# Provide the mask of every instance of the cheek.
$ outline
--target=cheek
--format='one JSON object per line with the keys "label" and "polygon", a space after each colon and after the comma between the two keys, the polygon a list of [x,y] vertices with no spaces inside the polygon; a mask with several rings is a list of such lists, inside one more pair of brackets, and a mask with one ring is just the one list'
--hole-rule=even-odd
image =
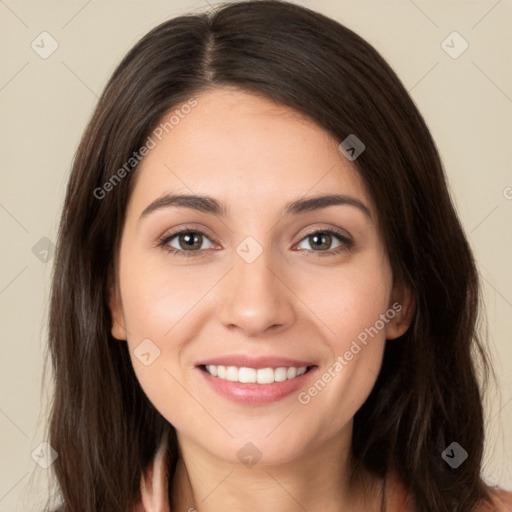
{"label": "cheek", "polygon": [[211,286],[212,278],[198,276],[198,272],[182,267],[173,268],[165,265],[165,258],[153,261],[149,258],[138,257],[134,255],[128,255],[125,259],[120,269],[121,289],[123,300],[123,307],[127,329],[136,338],[142,336],[161,340],[172,338],[171,333],[175,327],[186,317],[194,316],[193,307]]}
{"label": "cheek", "polygon": [[[388,308],[391,291],[391,275],[386,263],[366,261],[366,264],[356,265],[336,270],[332,269],[317,273],[312,281],[311,276],[304,276],[297,280],[298,287],[294,290],[306,306],[318,320],[318,325],[325,334],[325,338],[336,354],[342,353],[350,348],[351,341],[358,337],[363,340],[369,329],[375,335],[371,337],[385,339],[385,323],[379,320],[381,314],[385,314]],[[378,321],[378,334],[372,329]]]}
{"label": "cheek", "polygon": [[[190,352],[212,314],[212,293],[208,294],[226,270],[214,271],[210,268],[197,266],[172,265],[164,257],[150,258],[146,255],[127,251],[121,260],[119,273],[124,316],[128,333],[128,346],[133,367],[138,380],[147,397],[166,418],[177,427],[186,426],[188,420],[181,412],[195,407],[189,391],[194,392],[194,380],[190,381]],[[195,413],[201,415],[200,407]]]}
{"label": "cheek", "polygon": [[330,356],[318,373],[317,380],[298,397],[299,402],[319,414],[327,414],[331,420],[329,431],[335,432],[350,419],[364,402],[374,386],[380,367],[386,340],[386,324],[394,317],[394,311],[389,308],[389,301],[391,290],[391,275],[385,265],[368,265],[330,273],[325,279],[316,279],[317,293],[308,292],[307,283],[303,283],[301,296],[319,320],[318,325],[325,334],[323,339]]}
{"label": "cheek", "polygon": [[189,320],[191,307],[197,300],[199,291],[195,289],[193,281],[183,279],[176,271],[174,277],[149,259],[127,251],[121,260],[119,274],[121,285],[121,295],[129,350],[135,372],[143,388],[150,391],[159,387],[163,380],[167,381],[171,378],[164,370],[174,373],[172,366],[179,356],[180,351],[179,346],[173,341],[179,339],[176,335],[185,323],[184,319]]}

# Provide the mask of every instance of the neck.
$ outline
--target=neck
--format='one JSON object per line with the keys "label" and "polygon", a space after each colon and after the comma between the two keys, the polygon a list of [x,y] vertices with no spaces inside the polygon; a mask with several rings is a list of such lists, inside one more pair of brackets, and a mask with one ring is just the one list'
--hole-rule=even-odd
{"label": "neck", "polygon": [[349,510],[353,512],[379,512],[384,499],[382,480],[362,470],[351,479],[350,430],[345,435],[322,446],[317,446],[295,459],[276,465],[256,464],[250,467],[228,462],[213,455],[178,433],[180,452],[172,485],[171,512],[216,512],[221,509],[227,512],[243,510],[249,512],[267,510],[277,512],[306,510],[310,512],[338,512]]}

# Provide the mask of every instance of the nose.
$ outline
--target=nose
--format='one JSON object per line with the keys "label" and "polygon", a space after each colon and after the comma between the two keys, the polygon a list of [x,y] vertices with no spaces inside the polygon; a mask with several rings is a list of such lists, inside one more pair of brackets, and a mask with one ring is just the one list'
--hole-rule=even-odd
{"label": "nose", "polygon": [[277,331],[282,330],[291,325],[294,319],[293,294],[289,288],[284,272],[273,268],[271,258],[270,250],[264,250],[255,260],[249,263],[235,252],[233,258],[233,267],[220,284],[219,291],[219,297],[221,304],[218,315],[223,325],[230,329],[237,328],[242,331],[245,337],[261,337],[271,331],[274,336]]}

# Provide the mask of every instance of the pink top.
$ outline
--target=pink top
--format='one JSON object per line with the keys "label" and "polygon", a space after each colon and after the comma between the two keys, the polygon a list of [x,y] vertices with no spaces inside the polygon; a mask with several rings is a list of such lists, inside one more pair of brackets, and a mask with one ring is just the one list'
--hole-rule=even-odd
{"label": "pink top", "polygon": [[[157,452],[145,475],[141,477],[141,500],[135,507],[134,512],[171,512],[167,496],[167,478],[164,457],[166,449],[167,438],[165,435]],[[390,476],[388,483],[386,510],[394,512],[415,512],[414,499],[403,482],[394,475]],[[478,512],[512,512],[512,493],[501,489],[492,489],[493,506],[486,504],[481,506]]]}

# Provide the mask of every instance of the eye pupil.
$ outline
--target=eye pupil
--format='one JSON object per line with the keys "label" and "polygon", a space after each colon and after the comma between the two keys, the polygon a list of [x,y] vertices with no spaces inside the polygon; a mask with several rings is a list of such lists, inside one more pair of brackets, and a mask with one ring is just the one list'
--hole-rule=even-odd
{"label": "eye pupil", "polygon": [[[317,247],[322,248],[323,245],[324,247],[323,248],[329,248],[330,244],[331,235],[330,235],[326,233],[317,234],[311,235],[311,237],[314,241],[313,246],[319,248]],[[327,239],[327,243],[322,243],[321,241],[318,245],[317,242],[318,241],[322,239]]]}
{"label": "eye pupil", "polygon": [[187,234],[182,234],[180,237],[180,242],[184,242],[184,246],[188,247],[189,248],[199,248],[201,247],[201,243],[200,241],[198,245],[196,240],[200,240],[200,236],[202,236],[198,233],[185,233]]}

